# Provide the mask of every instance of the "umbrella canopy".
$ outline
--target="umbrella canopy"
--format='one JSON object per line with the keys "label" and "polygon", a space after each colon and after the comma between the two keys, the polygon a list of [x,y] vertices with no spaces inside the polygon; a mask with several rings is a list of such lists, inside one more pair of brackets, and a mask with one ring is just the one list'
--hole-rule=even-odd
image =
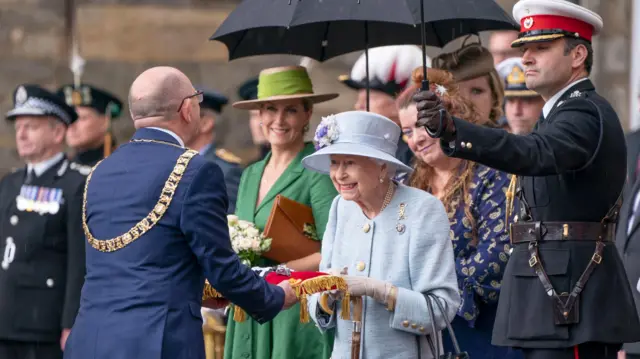
{"label": "umbrella canopy", "polygon": [[[210,39],[224,43],[229,50],[229,60],[250,56],[273,54],[287,54],[305,56],[321,62],[340,55],[373,47],[408,44],[422,44],[421,15],[424,15],[425,30],[424,45],[441,47],[460,36],[492,30],[518,30],[519,26],[494,0],[244,0],[225,20]],[[422,2],[425,11],[421,14]]]}

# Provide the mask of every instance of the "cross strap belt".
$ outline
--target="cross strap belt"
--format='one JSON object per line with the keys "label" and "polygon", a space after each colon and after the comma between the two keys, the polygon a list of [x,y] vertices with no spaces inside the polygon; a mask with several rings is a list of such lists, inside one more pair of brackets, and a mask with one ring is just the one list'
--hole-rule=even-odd
{"label": "cross strap belt", "polygon": [[510,239],[512,244],[546,241],[590,241],[615,242],[615,231],[616,227],[615,223],[605,222],[522,222],[510,224]]}

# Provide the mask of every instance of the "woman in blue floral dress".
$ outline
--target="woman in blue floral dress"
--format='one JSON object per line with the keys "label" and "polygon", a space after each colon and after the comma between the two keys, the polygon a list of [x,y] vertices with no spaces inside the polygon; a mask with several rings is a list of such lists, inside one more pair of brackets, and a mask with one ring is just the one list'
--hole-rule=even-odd
{"label": "woman in blue floral dress", "polygon": [[[448,213],[451,227],[450,236],[453,244],[457,275],[462,301],[452,325],[462,350],[467,351],[472,359],[510,359],[521,358],[520,352],[510,348],[491,346],[491,338],[503,272],[508,260],[510,248],[508,226],[512,219],[506,213],[508,201],[507,196],[510,180],[508,174],[469,161],[447,157],[440,148],[439,140],[430,138],[424,129],[416,126],[417,110],[411,98],[419,85],[414,85],[405,91],[398,101],[402,129],[410,148],[416,154],[415,170],[409,181],[410,185],[432,193],[442,201]],[[476,123],[482,121],[471,103],[462,97],[454,83],[452,74],[444,70],[428,69],[428,78],[433,91],[442,98],[448,111],[465,120]],[[447,333],[442,333],[446,352],[453,352],[451,342]],[[422,69],[415,69],[413,79],[416,84],[420,84],[422,80]]]}

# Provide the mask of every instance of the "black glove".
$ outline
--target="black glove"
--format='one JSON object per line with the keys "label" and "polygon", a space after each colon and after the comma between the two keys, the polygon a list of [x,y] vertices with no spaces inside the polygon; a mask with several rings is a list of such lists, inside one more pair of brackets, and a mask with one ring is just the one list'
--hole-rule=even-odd
{"label": "black glove", "polygon": [[455,140],[455,126],[451,116],[446,110],[440,98],[434,93],[430,91],[419,91],[412,98],[417,104],[418,117],[416,125],[424,127],[431,138],[441,138],[448,142]]}

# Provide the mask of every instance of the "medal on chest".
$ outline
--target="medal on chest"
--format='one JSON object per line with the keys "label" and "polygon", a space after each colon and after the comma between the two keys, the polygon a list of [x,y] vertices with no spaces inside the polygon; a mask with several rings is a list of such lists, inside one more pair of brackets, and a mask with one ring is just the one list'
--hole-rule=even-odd
{"label": "medal on chest", "polygon": [[16,203],[18,211],[34,212],[41,215],[48,214],[57,214],[63,202],[63,193],[62,189],[56,188],[50,188],[37,186],[23,185],[21,188],[20,193],[16,198]]}

